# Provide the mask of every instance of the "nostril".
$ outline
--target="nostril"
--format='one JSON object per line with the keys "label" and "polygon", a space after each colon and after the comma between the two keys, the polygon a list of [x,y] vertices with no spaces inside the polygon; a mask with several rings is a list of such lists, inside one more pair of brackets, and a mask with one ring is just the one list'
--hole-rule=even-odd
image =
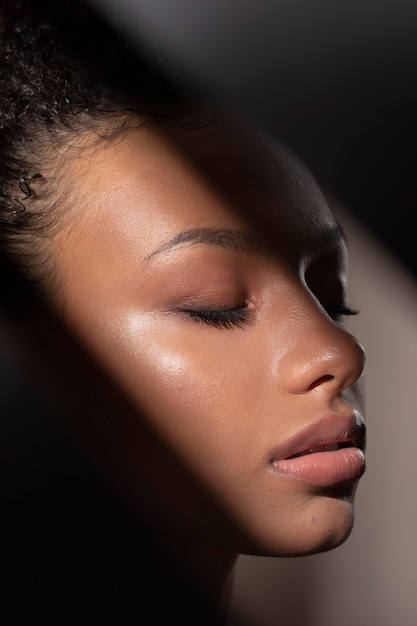
{"label": "nostril", "polygon": [[324,375],[315,380],[309,387],[308,389],[309,391],[314,389],[324,383],[333,379],[335,377],[331,375]]}

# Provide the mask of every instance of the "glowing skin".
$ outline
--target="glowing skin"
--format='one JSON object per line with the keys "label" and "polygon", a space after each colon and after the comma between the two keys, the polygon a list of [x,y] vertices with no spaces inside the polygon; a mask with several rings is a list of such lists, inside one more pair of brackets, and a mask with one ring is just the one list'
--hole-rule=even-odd
{"label": "glowing skin", "polygon": [[[363,469],[363,430],[361,384],[364,356],[361,346],[343,327],[346,257],[345,242],[323,198],[308,173],[281,149],[275,149],[262,139],[240,131],[239,136],[207,130],[165,133],[141,128],[82,155],[68,164],[64,179],[74,201],[69,223],[56,239],[56,265],[62,279],[60,304],[68,324],[138,408],[138,420],[145,420],[158,435],[162,447],[144,451],[140,438],[131,440],[141,468],[137,480],[145,478],[154,494],[154,515],[161,514],[161,526],[181,543],[207,544],[224,551],[277,555],[303,554],[333,547],[346,539],[352,528],[354,492]],[[168,464],[162,445],[166,445],[195,479]],[[269,244],[252,224],[252,217],[263,217]],[[337,451],[339,440],[352,447]],[[304,455],[307,447],[317,454]]]}

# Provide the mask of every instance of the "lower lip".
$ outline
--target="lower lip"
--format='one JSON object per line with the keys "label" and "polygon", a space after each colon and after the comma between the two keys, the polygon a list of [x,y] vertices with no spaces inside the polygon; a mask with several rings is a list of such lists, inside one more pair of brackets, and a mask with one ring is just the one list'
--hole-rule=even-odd
{"label": "lower lip", "polygon": [[350,447],[352,448],[343,448],[336,450],[313,453],[289,459],[274,461],[272,465],[275,471],[282,475],[313,485],[320,487],[330,487],[345,482],[359,479],[365,471],[365,457],[363,451],[358,448]]}

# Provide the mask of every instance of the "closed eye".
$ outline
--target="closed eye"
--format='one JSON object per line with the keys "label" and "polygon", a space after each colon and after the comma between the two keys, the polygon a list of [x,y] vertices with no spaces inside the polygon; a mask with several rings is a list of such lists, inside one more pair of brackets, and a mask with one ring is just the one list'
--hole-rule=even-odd
{"label": "closed eye", "polygon": [[346,245],[341,243],[332,250],[317,258],[306,268],[305,275],[305,282],[311,292],[331,318],[336,322],[342,322],[345,317],[357,315],[359,311],[346,305],[347,275],[347,254]]}
{"label": "closed eye", "polygon": [[349,307],[343,304],[339,305],[323,305],[323,307],[331,318],[335,321],[340,322],[345,317],[358,315],[360,311]]}
{"label": "closed eye", "polygon": [[250,321],[250,314],[248,304],[238,306],[229,309],[225,309],[195,308],[191,308],[181,309],[181,312],[185,314],[194,321],[203,323],[220,328],[228,328],[241,327]]}

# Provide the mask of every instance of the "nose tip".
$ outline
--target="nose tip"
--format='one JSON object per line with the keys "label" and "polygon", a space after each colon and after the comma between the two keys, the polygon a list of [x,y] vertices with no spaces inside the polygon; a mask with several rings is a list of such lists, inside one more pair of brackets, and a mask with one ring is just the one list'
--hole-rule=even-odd
{"label": "nose tip", "polygon": [[363,347],[354,336],[331,322],[332,328],[311,329],[307,332],[301,334],[290,350],[281,361],[279,367],[279,374],[280,382],[286,391],[297,394],[304,393],[321,387],[326,389],[334,395],[353,385],[360,377],[364,369],[365,363],[365,352]]}
{"label": "nose tip", "polygon": [[339,389],[342,390],[354,384],[363,372],[365,361],[365,353],[363,348],[353,336],[345,331],[342,331],[344,337],[338,340],[338,344],[322,351],[311,361],[309,374],[311,379],[310,385],[307,378],[308,389],[313,389],[318,387],[323,384],[332,384]]}

